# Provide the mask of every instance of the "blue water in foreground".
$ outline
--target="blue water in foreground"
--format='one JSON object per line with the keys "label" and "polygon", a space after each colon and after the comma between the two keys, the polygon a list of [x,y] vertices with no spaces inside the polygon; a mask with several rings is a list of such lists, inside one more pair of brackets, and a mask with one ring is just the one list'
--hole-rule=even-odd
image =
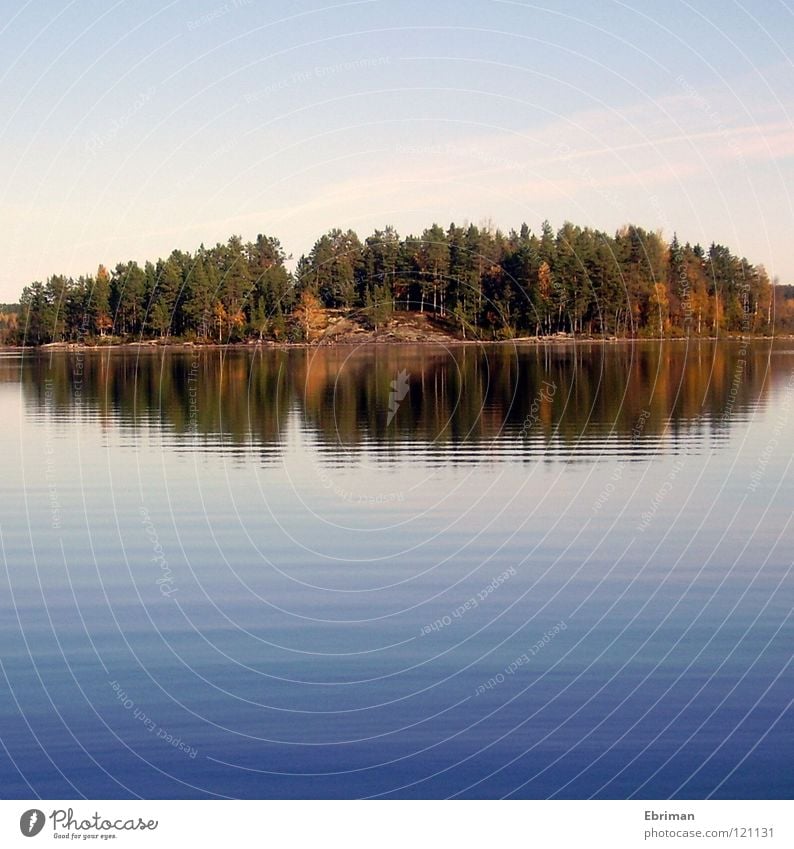
{"label": "blue water in foreground", "polygon": [[2,477],[0,481],[0,792],[5,798],[386,797],[423,798],[792,798],[792,714],[794,442],[794,350],[678,345],[584,349],[346,350],[218,354],[6,354],[0,357]]}

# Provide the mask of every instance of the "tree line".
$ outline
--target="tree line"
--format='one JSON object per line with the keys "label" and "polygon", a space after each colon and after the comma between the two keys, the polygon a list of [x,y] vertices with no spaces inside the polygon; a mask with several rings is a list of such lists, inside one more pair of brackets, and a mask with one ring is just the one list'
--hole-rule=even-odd
{"label": "tree line", "polygon": [[5,341],[30,344],[66,341],[161,339],[231,342],[259,339],[299,342],[307,337],[307,313],[322,308],[348,312],[377,330],[399,311],[424,312],[462,338],[487,340],[572,333],[623,337],[705,335],[772,332],[777,312],[794,326],[794,317],[783,287],[772,287],[764,269],[714,242],[706,249],[630,225],[612,234],[566,222],[557,232],[546,221],[536,234],[526,224],[508,233],[486,226],[431,226],[417,236],[400,237],[392,226],[376,231],[362,241],[354,231],[334,229],[320,237],[290,273],[280,240],[261,234],[247,243],[238,236],[192,253],[175,250],[166,258],[140,265],[133,260],[77,278],[58,275],[26,285],[20,298],[19,315],[3,324]]}

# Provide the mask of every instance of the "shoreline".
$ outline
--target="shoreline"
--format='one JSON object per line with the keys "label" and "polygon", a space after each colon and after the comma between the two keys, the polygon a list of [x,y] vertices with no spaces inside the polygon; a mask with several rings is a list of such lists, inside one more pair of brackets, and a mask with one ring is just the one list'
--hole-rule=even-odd
{"label": "shoreline", "polygon": [[63,352],[116,350],[121,351],[138,351],[202,352],[218,350],[295,350],[329,348],[386,347],[417,347],[438,346],[445,347],[506,346],[529,347],[592,345],[628,345],[652,343],[670,343],[683,344],[692,343],[786,341],[794,340],[794,334],[775,335],[741,335],[682,337],[635,337],[629,338],[568,335],[564,336],[533,337],[522,337],[500,340],[462,339],[451,337],[430,337],[423,339],[368,338],[359,340],[351,339],[336,341],[327,339],[310,342],[280,342],[272,340],[256,340],[229,343],[149,340],[136,342],[117,342],[101,344],[89,344],[77,342],[56,342],[39,345],[0,345],[0,352]]}

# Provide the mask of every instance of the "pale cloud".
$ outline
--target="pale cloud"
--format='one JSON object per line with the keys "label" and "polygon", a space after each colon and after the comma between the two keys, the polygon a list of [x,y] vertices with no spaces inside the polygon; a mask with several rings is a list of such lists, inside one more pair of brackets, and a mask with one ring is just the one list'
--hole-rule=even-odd
{"label": "pale cloud", "polygon": [[620,109],[587,110],[536,128],[524,134],[506,133],[481,134],[453,144],[402,146],[390,166],[396,183],[428,181],[453,184],[469,181],[479,188],[486,180],[491,189],[511,194],[519,189],[539,198],[565,198],[596,190],[641,191],[698,177],[716,178],[716,169],[734,168],[737,176],[749,177],[753,165],[782,165],[794,158],[794,126],[788,120],[744,121],[726,125],[719,116],[729,114],[723,92],[709,91],[697,97],[681,92]]}

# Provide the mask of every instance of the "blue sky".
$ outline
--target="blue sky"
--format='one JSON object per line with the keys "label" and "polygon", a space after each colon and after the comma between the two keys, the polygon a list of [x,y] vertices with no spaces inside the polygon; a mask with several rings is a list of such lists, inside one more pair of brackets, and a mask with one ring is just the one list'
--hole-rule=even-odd
{"label": "blue sky", "polygon": [[5,0],[0,21],[0,301],[15,300],[23,284],[59,272],[75,275],[131,258],[141,260],[224,240],[233,233],[276,235],[296,257],[330,227],[355,228],[362,237],[389,223],[402,233],[418,232],[431,223],[489,222],[504,228],[568,220],[612,231],[629,221],[692,241],[721,241],[787,282],[794,282],[794,66],[794,7],[783,2],[562,2],[545,6],[522,2],[271,2],[239,0],[188,2],[22,2]]}

